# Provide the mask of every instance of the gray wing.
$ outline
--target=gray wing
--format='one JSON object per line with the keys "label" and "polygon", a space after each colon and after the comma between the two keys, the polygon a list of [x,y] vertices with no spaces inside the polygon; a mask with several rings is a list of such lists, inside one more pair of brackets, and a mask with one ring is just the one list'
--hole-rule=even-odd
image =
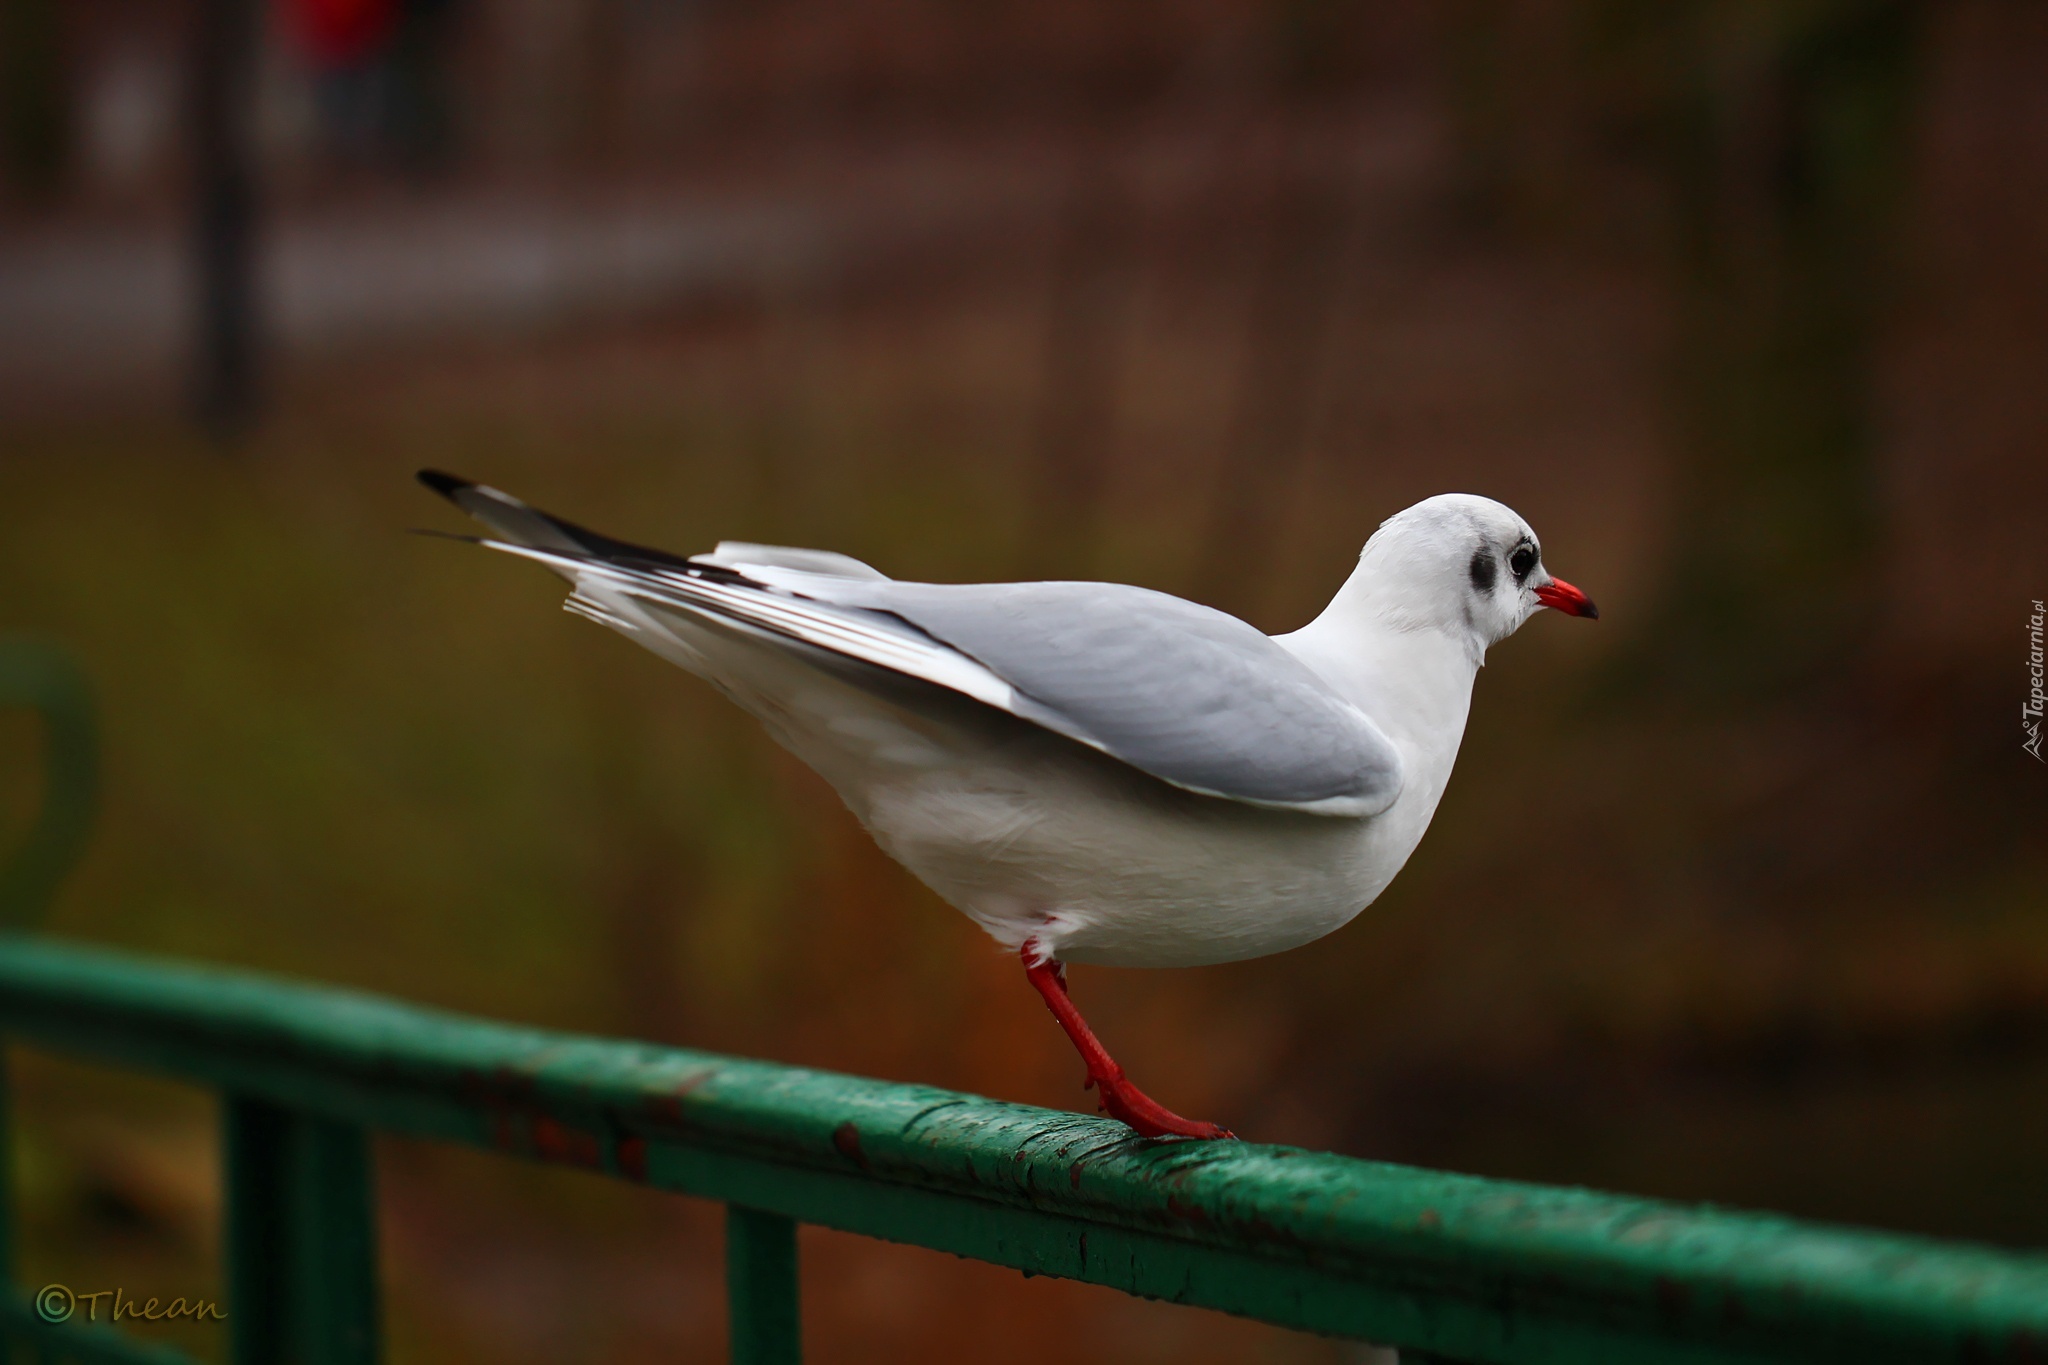
{"label": "gray wing", "polygon": [[1249,624],[1222,612],[1144,588],[1098,583],[947,585],[878,581],[798,584],[792,574],[786,587],[842,605],[889,613],[976,661],[1013,688],[1012,712],[1097,748],[1172,784],[1236,800],[1351,815],[1375,814],[1392,802],[1402,784],[1399,755],[1375,724],[1298,659]]}
{"label": "gray wing", "polygon": [[771,638],[942,686],[1086,744],[1172,785],[1227,799],[1335,816],[1376,815],[1397,797],[1403,779],[1398,753],[1373,721],[1273,640],[1238,618],[1164,594],[1130,586],[1094,583],[947,585],[894,582],[858,560],[826,552],[728,542],[711,554],[690,559],[614,540],[539,511],[501,491],[425,470],[420,479],[506,538],[486,545],[547,564],[577,585],[569,604],[595,620],[631,633],[638,628],[611,612],[606,599],[615,593],[666,609],[703,614]]}

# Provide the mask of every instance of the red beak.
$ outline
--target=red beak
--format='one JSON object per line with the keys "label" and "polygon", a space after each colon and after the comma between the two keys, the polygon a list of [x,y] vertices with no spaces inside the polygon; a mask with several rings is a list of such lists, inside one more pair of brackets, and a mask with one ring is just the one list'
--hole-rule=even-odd
{"label": "red beak", "polygon": [[1562,580],[1554,580],[1535,589],[1535,595],[1541,604],[1568,615],[1596,619],[1600,616],[1597,606],[1578,588]]}

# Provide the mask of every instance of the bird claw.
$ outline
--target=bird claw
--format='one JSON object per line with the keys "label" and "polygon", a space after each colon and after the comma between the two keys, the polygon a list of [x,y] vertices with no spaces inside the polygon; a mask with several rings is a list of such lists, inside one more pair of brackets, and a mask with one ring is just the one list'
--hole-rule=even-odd
{"label": "bird claw", "polygon": [[1107,1077],[1090,1074],[1083,1088],[1097,1088],[1100,1096],[1098,1110],[1124,1123],[1144,1138],[1170,1137],[1205,1140],[1234,1139],[1233,1132],[1217,1124],[1184,1118],[1154,1101],[1121,1075]]}

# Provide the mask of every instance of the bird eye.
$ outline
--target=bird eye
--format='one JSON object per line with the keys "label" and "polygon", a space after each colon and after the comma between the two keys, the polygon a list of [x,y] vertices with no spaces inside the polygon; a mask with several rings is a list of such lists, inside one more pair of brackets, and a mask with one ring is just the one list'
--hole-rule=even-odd
{"label": "bird eye", "polygon": [[1517,547],[1512,553],[1509,559],[1509,566],[1516,579],[1520,580],[1526,577],[1534,567],[1538,558],[1538,551],[1532,546],[1526,543]]}

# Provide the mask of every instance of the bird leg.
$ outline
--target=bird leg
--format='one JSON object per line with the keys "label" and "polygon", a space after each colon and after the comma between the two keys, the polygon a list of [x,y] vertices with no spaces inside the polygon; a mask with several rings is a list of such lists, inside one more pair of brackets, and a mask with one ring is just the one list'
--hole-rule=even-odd
{"label": "bird leg", "polygon": [[1067,994],[1063,966],[1049,959],[1034,964],[1039,949],[1035,940],[1024,944],[1021,955],[1029,978],[1081,1056],[1088,1072],[1084,1087],[1097,1089],[1102,1108],[1146,1138],[1169,1136],[1209,1139],[1230,1138],[1235,1135],[1216,1124],[1182,1118],[1150,1098],[1127,1079],[1123,1069],[1107,1052]]}

